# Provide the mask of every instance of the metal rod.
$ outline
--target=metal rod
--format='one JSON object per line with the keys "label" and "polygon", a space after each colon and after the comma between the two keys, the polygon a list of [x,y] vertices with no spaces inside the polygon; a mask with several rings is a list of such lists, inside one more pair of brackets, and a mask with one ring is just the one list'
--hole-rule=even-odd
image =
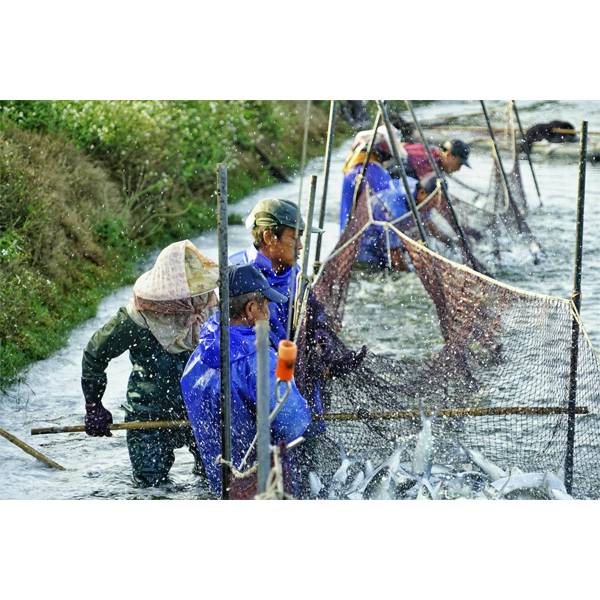
{"label": "metal rod", "polygon": [[491,124],[484,101],[480,100],[481,105],[488,129],[489,134],[493,145],[495,158],[505,186],[509,204],[512,210],[516,220],[519,232],[526,234],[530,242],[530,250],[533,256],[535,265],[539,263],[539,257],[538,253],[541,252],[541,247],[526,222],[513,197],[508,179],[503,164],[494,133],[492,129]]}
{"label": "metal rod", "polygon": [[368,145],[366,154],[362,164],[359,174],[355,177],[353,197],[350,215],[352,216],[356,208],[358,198],[364,177],[374,146],[378,128],[382,117],[381,111],[378,107],[377,113],[372,132],[371,138]]}
{"label": "metal rod", "polygon": [[[311,183],[309,201],[305,228],[304,235],[302,260],[299,283],[295,300],[295,305],[298,307],[297,314],[304,297],[304,292],[306,287],[308,272],[308,264],[310,252],[312,223],[313,222],[317,183],[317,175],[311,176]],[[300,324],[296,322],[296,328]]]}
{"label": "metal rod", "polygon": [[221,403],[221,455],[223,460],[222,465],[222,499],[229,499],[229,491],[231,479],[230,465],[231,461],[231,390],[230,367],[230,337],[228,255],[228,210],[227,169],[225,164],[219,164],[217,173],[218,195],[217,227],[219,266],[219,295],[220,317],[220,365]]}
{"label": "metal rod", "polygon": [[422,242],[427,246],[427,237],[419,215],[415,200],[412,195],[408,181],[407,174],[398,149],[385,103],[378,99],[377,104],[381,112],[388,135],[393,156],[396,163],[399,168],[408,204],[416,224]]}
{"label": "metal rod", "polygon": [[256,409],[257,444],[258,482],[258,493],[265,493],[270,468],[270,442],[271,444],[269,415],[270,385],[269,360],[269,320],[259,320],[256,324],[257,372]]}
{"label": "metal rod", "polygon": [[581,305],[581,289],[583,242],[584,214],[586,170],[587,138],[588,121],[583,121],[581,131],[577,208],[575,254],[575,265],[572,300],[576,313],[572,318],[572,333],[571,352],[567,432],[567,444],[565,462],[565,487],[568,493],[572,493],[574,462],[575,427],[575,408],[576,404],[579,340],[579,317]]}
{"label": "metal rod", "polygon": [[[322,230],[324,226],[327,198],[329,176],[335,128],[336,112],[336,101],[332,100],[330,104],[329,121],[328,128],[324,161],[323,182],[323,187],[319,215],[319,223],[318,227]],[[314,273],[316,274],[320,267],[320,262],[323,232],[317,233],[315,256],[313,266]]]}
{"label": "metal rod", "polygon": [[[445,417],[468,417],[514,415],[545,415],[568,414],[569,408],[565,407],[533,406],[535,407],[511,406],[507,407],[485,407],[442,409],[435,411],[436,416]],[[408,409],[396,411],[371,411],[324,413],[323,418],[327,421],[345,421],[379,419],[393,419],[416,418],[420,417],[420,411],[416,409]],[[159,429],[186,428],[191,426],[188,420],[177,420],[175,421],[135,421],[111,424],[108,428],[112,431],[134,429]],[[85,424],[71,426],[38,428],[30,430],[32,435],[69,433],[85,433]],[[575,415],[584,415],[589,413],[588,406],[575,406]]]}
{"label": "metal rod", "polygon": [[301,156],[300,173],[299,192],[298,207],[300,207],[302,196],[303,188],[303,184],[305,169],[307,153],[308,139],[308,135],[310,120],[311,106],[312,100],[307,100],[306,105],[304,126],[303,139],[302,152]]}
{"label": "metal rod", "polygon": [[474,270],[485,273],[485,269],[474,256],[469,245],[465,235],[460,225],[456,214],[447,192],[447,183],[443,176],[439,166],[433,157],[430,147],[415,113],[411,101],[405,100],[406,105],[410,112],[413,120],[417,128],[431,165],[435,172],[438,179],[441,180],[441,190],[452,219],[454,228],[457,233],[463,249],[466,258]]}
{"label": "metal rod", "polygon": [[539,201],[540,206],[543,206],[542,201],[540,189],[538,184],[533,165],[531,158],[529,147],[526,143],[526,137],[521,123],[519,114],[515,100],[512,100],[512,106],[517,122],[522,144],[525,152],[535,186]]}
{"label": "metal rod", "polygon": [[32,447],[14,435],[0,427],[0,435],[18,447],[26,453],[32,456],[49,467],[58,470],[66,470],[63,466]]}
{"label": "metal rod", "polygon": [[[299,227],[301,215],[301,205],[303,185],[304,173],[306,158],[308,139],[308,134],[310,115],[311,102],[309,99],[306,106],[303,143],[301,162],[299,194],[297,206],[297,216],[294,240],[297,240],[299,235]],[[294,300],[296,296],[296,265],[298,257],[298,252],[297,245],[295,242],[294,251],[294,265],[291,270],[291,274],[290,285],[288,293],[288,305],[287,326],[286,330],[287,334],[286,338],[290,340],[293,320],[293,312]]]}

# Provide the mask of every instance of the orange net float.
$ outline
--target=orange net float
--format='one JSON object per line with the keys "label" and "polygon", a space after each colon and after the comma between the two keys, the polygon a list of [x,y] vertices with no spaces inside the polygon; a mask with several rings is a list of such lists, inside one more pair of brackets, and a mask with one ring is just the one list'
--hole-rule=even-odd
{"label": "orange net float", "polygon": [[275,375],[278,380],[285,381],[291,381],[293,377],[297,353],[297,347],[295,343],[288,340],[280,340],[278,348],[278,358]]}

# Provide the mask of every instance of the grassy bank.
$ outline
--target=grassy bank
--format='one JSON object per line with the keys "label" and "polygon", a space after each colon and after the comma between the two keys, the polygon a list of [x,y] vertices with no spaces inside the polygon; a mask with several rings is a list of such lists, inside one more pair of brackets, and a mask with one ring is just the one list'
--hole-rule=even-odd
{"label": "grassy bank", "polygon": [[[0,345],[0,389],[13,381],[22,367],[46,356],[64,344],[71,327],[94,314],[99,300],[109,291],[134,279],[134,263],[149,250],[215,226],[214,198],[215,168],[220,161],[228,164],[230,200],[235,201],[255,189],[275,182],[274,174],[281,171],[291,175],[300,158],[305,102],[239,101],[223,102],[115,101],[0,101]],[[309,141],[309,156],[323,153],[327,124],[327,103],[313,104]]]}

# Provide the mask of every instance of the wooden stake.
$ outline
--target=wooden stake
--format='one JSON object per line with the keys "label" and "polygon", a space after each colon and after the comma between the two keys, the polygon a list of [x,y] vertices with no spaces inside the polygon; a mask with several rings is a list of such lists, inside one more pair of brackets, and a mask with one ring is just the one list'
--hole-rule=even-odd
{"label": "wooden stake", "polygon": [[[515,415],[541,415],[568,414],[568,407],[526,407],[514,406],[512,407],[484,407],[439,409],[435,414],[439,417],[469,417]],[[327,421],[349,421],[387,419],[385,420],[420,418],[420,411],[416,409],[407,409],[398,411],[373,411],[325,413],[322,417]],[[112,431],[119,430],[135,430],[158,429],[185,428],[191,426],[188,420],[174,420],[172,421],[135,421],[111,424],[108,428]],[[77,425],[73,426],[36,428],[31,430],[32,435],[85,432],[85,425]],[[580,406],[575,408],[575,414],[588,414],[588,407]]]}
{"label": "wooden stake", "polygon": [[0,428],[0,435],[27,453],[51,468],[59,470],[66,470],[63,466],[51,459],[27,444],[12,434],[5,430]]}

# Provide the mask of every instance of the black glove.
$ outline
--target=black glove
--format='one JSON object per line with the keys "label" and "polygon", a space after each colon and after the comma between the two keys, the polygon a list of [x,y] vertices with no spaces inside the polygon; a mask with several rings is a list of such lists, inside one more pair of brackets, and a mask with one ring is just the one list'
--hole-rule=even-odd
{"label": "black glove", "polygon": [[86,403],[85,430],[88,435],[93,436],[113,436],[108,426],[113,423],[113,418],[111,412],[103,406],[101,402],[94,404],[90,404]]}
{"label": "black glove", "polygon": [[106,386],[106,382],[82,378],[81,382],[86,402],[85,430],[88,435],[93,436],[111,436],[112,434],[108,426],[113,423],[112,413],[103,406],[101,400]]}

